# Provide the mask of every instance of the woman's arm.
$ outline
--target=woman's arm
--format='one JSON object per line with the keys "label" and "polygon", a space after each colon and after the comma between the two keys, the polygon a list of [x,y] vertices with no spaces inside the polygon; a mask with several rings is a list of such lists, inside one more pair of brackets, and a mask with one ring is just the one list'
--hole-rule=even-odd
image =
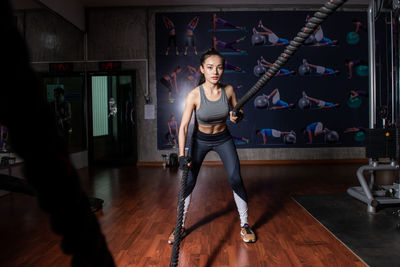
{"label": "woman's arm", "polygon": [[[234,108],[236,106],[237,102],[237,100],[236,95],[232,86],[231,85],[227,85],[225,88],[225,90],[230,106]],[[232,111],[230,111],[230,120],[234,123],[235,123],[239,122],[239,118],[238,116],[234,116],[232,115]],[[244,115],[243,111],[241,108],[239,112],[240,112]]]}
{"label": "woman's arm", "polygon": [[179,134],[178,138],[179,146],[179,157],[184,156],[185,156],[185,149],[186,141],[188,130],[188,128],[192,114],[195,109],[195,99],[196,95],[194,90],[192,90],[188,95],[186,99],[185,105],[179,129]]}
{"label": "woman's arm", "polygon": [[168,127],[170,135],[172,136],[171,125],[170,127],[170,122],[168,122]]}
{"label": "woman's arm", "polygon": [[174,122],[175,134],[173,135],[176,135],[178,130],[178,123],[176,121]]}
{"label": "woman's arm", "polygon": [[168,21],[166,20],[168,20],[164,15],[162,18],[164,24],[167,29],[169,28]]}
{"label": "woman's arm", "polygon": [[178,92],[177,77],[177,75],[175,71],[172,75],[174,79],[174,81],[173,79],[174,85],[176,92]]}

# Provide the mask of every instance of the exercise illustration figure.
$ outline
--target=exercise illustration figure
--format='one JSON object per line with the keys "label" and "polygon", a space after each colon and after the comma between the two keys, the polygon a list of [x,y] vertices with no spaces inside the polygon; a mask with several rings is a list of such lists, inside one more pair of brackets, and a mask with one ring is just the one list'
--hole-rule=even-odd
{"label": "exercise illustration figure", "polygon": [[[257,62],[258,65],[263,67],[265,68],[265,72],[274,65],[272,64],[274,63],[268,62],[262,55]],[[296,71],[290,70],[283,68],[281,68],[276,74],[276,76],[286,76],[295,75],[296,73]]]}
{"label": "exercise illustration figure", "polygon": [[344,129],[344,133],[350,133],[362,131],[364,132],[366,131],[365,127],[359,126],[355,127],[350,127],[345,130]]}
{"label": "exercise illustration figure", "polygon": [[238,49],[240,48],[235,48],[234,45],[235,45],[246,39],[246,36],[244,36],[236,40],[230,42],[226,42],[219,40],[214,36],[212,39],[213,43],[213,46],[217,51],[218,47],[219,47],[232,50],[235,52],[242,53],[246,53],[246,50]]}
{"label": "exercise illustration figure", "polygon": [[271,104],[269,106],[269,110],[291,109],[292,109],[296,106],[292,103],[290,103],[290,104],[282,100],[281,101],[279,90],[280,89],[276,88],[268,95],[264,95],[269,102],[270,100]]}
{"label": "exercise illustration figure", "polygon": [[281,137],[286,135],[291,134],[295,135],[295,132],[293,131],[286,132],[277,130],[275,129],[260,129],[256,130],[256,132],[257,135],[261,135],[263,139],[263,145],[266,145],[267,143],[267,137],[281,138]]}
{"label": "exercise illustration figure", "polygon": [[310,101],[311,102],[315,103],[319,109],[325,109],[336,108],[340,107],[340,103],[335,103],[327,102],[323,100],[311,97],[306,94],[304,90],[302,93],[303,98],[304,98]]}
{"label": "exercise illustration figure", "polygon": [[358,127],[350,127],[345,130],[344,133],[353,133],[354,135],[353,137],[355,141],[360,142],[361,142],[365,141],[366,135],[365,137],[366,132],[366,128],[361,126],[356,126]]}
{"label": "exercise illustration figure", "polygon": [[364,97],[368,98],[368,92],[364,91],[366,90],[361,90],[355,89],[357,90],[350,90],[349,95],[349,97],[347,101],[347,105],[351,108],[359,108],[361,105],[363,101],[362,102],[362,97]]}
{"label": "exercise illustration figure", "polygon": [[367,91],[363,90],[358,90],[358,89],[356,90],[350,90],[349,96],[352,100],[353,99],[361,97],[368,97],[368,95]]}
{"label": "exercise illustration figure", "polygon": [[197,16],[195,16],[189,23],[187,26],[186,30],[185,39],[185,48],[184,55],[186,56],[188,53],[188,48],[191,47],[193,48],[193,52],[196,56],[198,54],[195,43],[195,40],[194,31],[197,26],[199,21],[199,17]]}
{"label": "exercise illustration figure", "polygon": [[348,74],[347,78],[350,79],[353,77],[353,70],[355,69],[356,72],[359,76],[364,77],[368,76],[368,65],[365,61],[358,59],[351,60],[347,59],[345,59],[345,66],[346,66],[348,70]]}
{"label": "exercise illustration figure", "polygon": [[187,76],[187,79],[191,81],[194,85],[195,84],[197,83],[199,79],[201,74],[200,70],[200,66],[199,68],[196,68],[192,66],[188,65],[187,68],[190,74],[190,75]]}
{"label": "exercise illustration figure", "polygon": [[367,32],[367,28],[361,21],[357,19],[353,19],[352,22],[355,26],[355,28],[354,32],[357,33],[361,30],[364,30],[362,31]]}
{"label": "exercise illustration figure", "polygon": [[261,20],[260,19],[258,26],[259,29],[260,28],[259,32],[254,26],[253,29],[253,35],[260,35],[264,36],[267,43],[263,43],[265,44],[268,44],[274,46],[285,46],[290,44],[290,42],[286,39],[278,37],[273,31],[263,25]]}
{"label": "exercise illustration figure", "polygon": [[346,42],[351,45],[356,45],[359,43],[360,39],[360,30],[362,30],[365,32],[367,32],[367,28],[361,21],[357,19],[353,19],[351,23],[355,25],[355,27],[354,31],[351,31],[347,33],[346,38]]}
{"label": "exercise illustration figure", "polygon": [[340,71],[329,68],[323,66],[312,64],[307,61],[307,59],[303,59],[302,62],[302,66],[307,67],[310,69],[310,73],[314,73],[317,75],[326,76],[330,76],[339,75],[340,73]]}
{"label": "exercise illustration figure", "polygon": [[175,119],[174,115],[172,115],[171,114],[170,119],[167,124],[168,126],[168,132],[166,136],[168,140],[168,144],[171,145],[173,144],[173,148],[176,148],[177,146],[178,128],[178,124],[176,120]]}
{"label": "exercise illustration figure", "polygon": [[249,144],[250,140],[244,137],[233,135],[235,134],[231,134],[232,138],[236,141],[246,143],[244,144]]}
{"label": "exercise illustration figure", "polygon": [[[201,57],[200,62],[201,78],[199,82],[199,86],[193,89],[187,96],[179,130],[179,160],[180,168],[184,170],[190,165],[188,172],[187,186],[183,196],[184,200],[184,207],[182,225],[183,230],[182,235],[184,235],[184,224],[192,193],[196,183],[198,174],[203,161],[207,153],[212,150],[218,153],[223,163],[228,175],[229,182],[233,191],[233,196],[239,214],[241,231],[240,230],[241,237],[244,242],[255,242],[257,238],[249,225],[248,218],[247,193],[244,187],[240,171],[240,164],[239,160],[232,136],[227,127],[226,121],[228,116],[233,123],[239,122],[240,118],[232,115],[232,111],[229,113],[229,106],[234,107],[237,103],[236,95],[232,86],[221,84],[221,79],[224,72],[224,68],[225,64],[224,59],[218,51],[211,49],[204,53]],[[190,157],[185,155],[185,149],[189,123],[193,113],[195,114],[195,126],[189,151]],[[174,229],[168,239],[168,243],[174,244]],[[243,114],[241,111],[237,113]]]}
{"label": "exercise illustration figure", "polygon": [[230,70],[236,72],[241,72],[242,70],[243,69],[239,67],[234,65],[227,61],[225,61],[225,71],[228,70]]}
{"label": "exercise illustration figure", "polygon": [[238,26],[231,23],[226,20],[223,19],[218,17],[216,13],[213,13],[212,17],[213,23],[213,28],[214,32],[216,32],[220,29],[217,29],[217,24],[233,29],[242,30],[242,31],[246,31],[246,27]]}
{"label": "exercise illustration figure", "polygon": [[315,137],[328,132],[329,131],[326,127],[325,129],[322,122],[314,122],[310,124],[306,126],[307,127],[303,129],[303,133],[307,135],[308,136],[308,140],[307,144],[312,144],[313,142],[313,136]]}
{"label": "exercise illustration figure", "polygon": [[179,93],[177,81],[177,76],[181,71],[181,67],[179,66],[177,66],[174,71],[168,74],[163,76],[160,80],[161,84],[165,86],[168,90],[168,100],[172,103],[174,102],[174,98],[172,98],[172,91],[174,88],[177,95]]}
{"label": "exercise illustration figure", "polygon": [[[313,45],[318,46],[332,46],[337,44],[339,42],[336,40],[332,40],[324,36],[324,33],[321,26],[318,26],[314,33],[310,35],[310,36],[305,42],[305,44]],[[308,22],[310,18],[309,14],[308,16],[307,14],[306,22]]]}
{"label": "exercise illustration figure", "polygon": [[168,17],[164,16],[163,15],[162,19],[166,28],[168,31],[168,44],[165,54],[167,57],[172,44],[173,46],[174,44],[176,56],[177,55],[179,55],[179,50],[177,45],[176,30],[174,24]]}

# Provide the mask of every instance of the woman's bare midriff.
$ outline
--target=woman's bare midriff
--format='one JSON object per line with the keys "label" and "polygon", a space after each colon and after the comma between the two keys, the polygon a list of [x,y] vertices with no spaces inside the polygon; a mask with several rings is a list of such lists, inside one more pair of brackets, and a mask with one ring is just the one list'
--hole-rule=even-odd
{"label": "woman's bare midriff", "polygon": [[216,134],[224,131],[227,127],[226,123],[220,123],[222,124],[210,125],[203,125],[199,124],[198,126],[198,130],[206,134]]}

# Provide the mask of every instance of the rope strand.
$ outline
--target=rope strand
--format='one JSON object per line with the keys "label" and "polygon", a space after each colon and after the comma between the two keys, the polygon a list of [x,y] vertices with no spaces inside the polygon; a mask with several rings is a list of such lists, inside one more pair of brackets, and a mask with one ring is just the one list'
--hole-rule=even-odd
{"label": "rope strand", "polygon": [[184,204],[185,200],[184,198],[184,194],[186,190],[186,186],[188,178],[189,167],[186,167],[182,174],[180,189],[178,197],[178,216],[175,228],[174,235],[174,241],[172,251],[171,259],[170,263],[170,267],[174,267],[178,266],[180,245],[182,234],[182,227],[184,208]]}

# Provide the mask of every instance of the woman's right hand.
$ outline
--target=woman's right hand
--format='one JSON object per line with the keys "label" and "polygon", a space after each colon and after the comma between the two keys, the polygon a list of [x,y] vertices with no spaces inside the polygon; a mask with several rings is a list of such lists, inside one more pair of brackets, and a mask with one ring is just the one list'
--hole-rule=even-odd
{"label": "woman's right hand", "polygon": [[182,170],[187,170],[191,165],[191,157],[189,156],[180,156],[178,160],[179,162],[179,168]]}

